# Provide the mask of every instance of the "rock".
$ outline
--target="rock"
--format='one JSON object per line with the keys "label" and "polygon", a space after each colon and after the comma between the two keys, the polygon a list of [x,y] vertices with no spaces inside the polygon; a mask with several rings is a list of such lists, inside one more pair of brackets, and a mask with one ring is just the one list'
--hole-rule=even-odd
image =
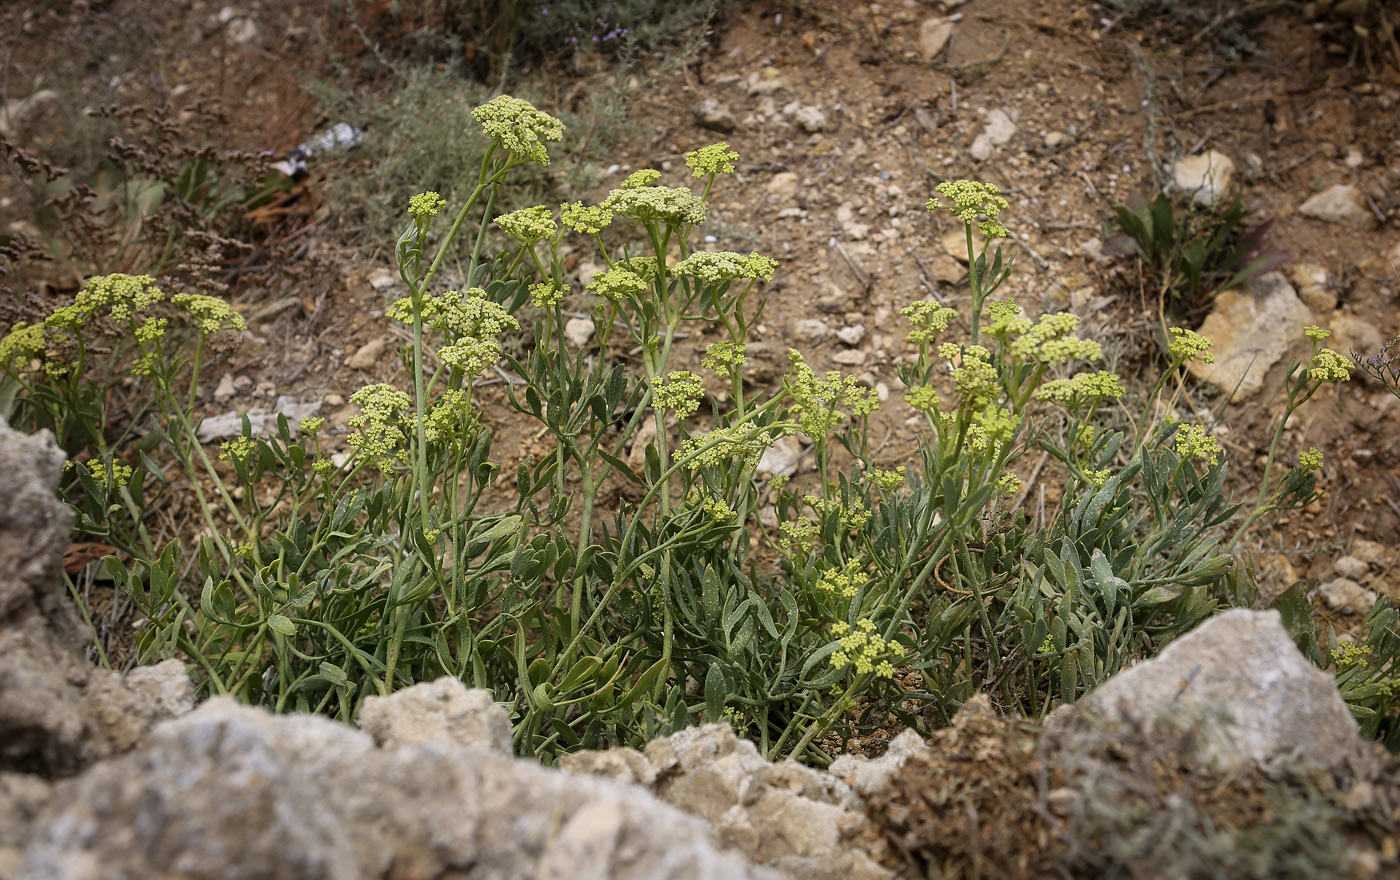
{"label": "rock", "polygon": [[1197,629],[1167,646],[1156,658],[1121,671],[1065,712],[1076,723],[1119,725],[1140,730],[1150,738],[1157,725],[1199,724],[1198,742],[1201,759],[1232,769],[1284,759],[1297,759],[1320,767],[1339,767],[1362,747],[1356,725],[1331,676],[1315,667],[1297,649],[1276,612],[1234,609],[1210,618]]}
{"label": "rock", "polygon": [[794,120],[805,132],[814,133],[825,130],[827,122],[824,112],[817,106],[804,105],[797,110],[794,115]]}
{"label": "rock", "polygon": [[384,337],[376,337],[364,344],[346,361],[346,365],[352,369],[367,370],[377,365],[385,353],[390,341]]}
{"label": "rock", "polygon": [[1341,556],[1334,562],[1333,571],[1341,577],[1350,579],[1354,581],[1359,581],[1369,573],[1369,565],[1364,561],[1353,556]]}
{"label": "rock", "polygon": [[[939,241],[940,245],[945,252],[960,263],[966,265],[968,261],[966,230],[960,229],[940,235]],[[986,247],[986,242],[978,229],[974,228],[972,232],[972,244],[975,254],[981,254]],[[958,270],[961,278],[962,270]]]}
{"label": "rock", "polygon": [[0,418],[0,771],[34,773],[49,777],[71,775],[93,761],[130,747],[154,722],[189,710],[194,696],[181,665],[175,660],[122,677],[118,672],[93,668],[82,655],[93,634],[79,619],[61,578],[62,555],[70,540],[71,514],[55,494],[64,457],[47,431],[31,436],[13,430]]}
{"label": "rock", "polygon": [[1370,565],[1382,568],[1390,566],[1395,554],[1394,550],[1378,542],[1362,539],[1356,539],[1353,543],[1350,555]]}
{"label": "rock", "polygon": [[1052,150],[1058,150],[1073,143],[1074,137],[1062,131],[1054,130],[1045,134],[1044,141],[1046,147]]}
{"label": "rock", "polygon": [[838,330],[836,334],[838,339],[843,343],[850,346],[856,346],[863,340],[866,334],[866,328],[862,325],[844,326]]}
{"label": "rock", "polygon": [[1277,272],[1251,278],[1243,287],[1224,291],[1217,295],[1213,309],[1199,330],[1200,334],[1212,340],[1216,364],[1206,364],[1191,360],[1188,368],[1196,378],[1210,383],[1226,393],[1233,393],[1236,400],[1243,400],[1258,393],[1269,369],[1286,355],[1292,346],[1301,336],[1300,328],[1313,322],[1313,316],[1284,277]]}
{"label": "rock", "polygon": [[1330,609],[1347,614],[1366,615],[1377,601],[1377,594],[1348,577],[1339,577],[1317,586],[1317,593]]}
{"label": "rock", "polygon": [[55,792],[32,830],[20,875],[68,880],[103,877],[113,880],[174,876],[226,880],[329,880],[389,877],[454,877],[625,880],[647,878],[781,878],[776,872],[715,848],[708,828],[699,820],[661,802],[646,791],[607,780],[576,776],[442,739],[380,750],[369,735],[323,717],[297,715],[279,717],[218,697],[183,718],[158,726],[142,750],[100,764]]}
{"label": "rock", "polygon": [[1364,153],[1358,146],[1353,144],[1348,146],[1343,162],[1346,167],[1355,170],[1360,168],[1365,164],[1366,160]]}
{"label": "rock", "polygon": [[1173,180],[1176,188],[1188,194],[1198,205],[1211,206],[1229,194],[1236,176],[1236,164],[1225,154],[1212,150],[1199,155],[1180,158],[1173,166]]}
{"label": "rock", "polygon": [[381,292],[400,283],[400,278],[396,273],[389,269],[380,267],[375,269],[369,274],[368,281],[371,287],[377,292]]}
{"label": "rock", "polygon": [[[1366,357],[1375,356],[1390,337],[1382,334],[1376,324],[1351,313],[1339,310],[1333,313],[1325,328],[1331,330],[1333,335],[1321,344],[1345,355],[1355,351]],[[1353,376],[1374,381],[1365,371],[1355,370]]]}
{"label": "rock", "polygon": [[224,28],[224,32],[229,40],[238,45],[246,45],[255,40],[258,34],[257,24],[235,7],[231,6],[223,7],[218,16],[218,21]]}
{"label": "rock", "polygon": [[792,326],[792,333],[800,341],[811,343],[819,342],[825,338],[830,331],[827,324],[822,320],[815,318],[803,318],[795,321]]}
{"label": "rock", "polygon": [[769,67],[760,72],[758,71],[751,72],[747,79],[747,90],[750,95],[769,96],[780,90],[789,90],[789,85],[776,68]]}
{"label": "rock", "polygon": [[934,281],[951,285],[958,284],[967,273],[963,267],[966,263],[966,259],[960,260],[949,254],[940,254],[932,257],[926,261],[927,269],[930,276]]}
{"label": "rock", "polygon": [[[320,400],[299,401],[287,395],[279,395],[276,399],[272,413],[246,413],[253,436],[268,436],[277,430],[278,414],[286,417],[290,431],[297,432],[303,420],[318,413],[322,404]],[[241,436],[244,413],[231,411],[221,415],[205,418],[196,430],[200,443],[208,443],[227,438]],[[344,423],[332,419],[337,426]]]}
{"label": "rock", "polygon": [[900,773],[911,755],[926,753],[928,749],[922,739],[913,730],[906,730],[893,738],[884,754],[873,760],[865,757],[846,754],[838,757],[830,766],[829,772],[843,781],[858,795],[869,798],[885,791],[894,777]]}
{"label": "rock", "polygon": [[40,89],[24,98],[14,98],[7,101],[0,108],[0,137],[11,138],[22,128],[27,118],[47,105],[57,102],[59,95],[56,91],[49,89]]}
{"label": "rock", "polygon": [[736,127],[736,120],[730,108],[724,103],[713,98],[706,98],[693,109],[696,123],[705,128],[724,134],[731,133]]}
{"label": "rock", "polygon": [[945,48],[955,28],[955,23],[947,18],[941,17],[932,17],[921,22],[918,43],[918,50],[921,57],[927,61],[932,60]]}
{"label": "rock", "polygon": [[865,364],[868,358],[867,352],[857,349],[850,349],[832,353],[831,358],[835,363],[847,366],[860,366]]}
{"label": "rock", "polygon": [[796,472],[805,448],[801,441],[794,437],[789,436],[779,438],[772,445],[765,449],[755,469],[755,477],[760,478],[781,475],[790,475]]}
{"label": "rock", "polygon": [[1300,298],[1314,314],[1329,314],[1337,307],[1337,294],[1330,288],[1328,272],[1325,267],[1315,264],[1289,264],[1285,270],[1288,276],[1296,288]]}
{"label": "rock", "polygon": [[1376,217],[1366,204],[1364,197],[1358,188],[1349,184],[1337,184],[1311,197],[1300,206],[1298,210],[1303,215],[1334,223],[1345,223],[1359,229],[1371,229],[1376,223]]}
{"label": "rock", "polygon": [[628,465],[635,473],[640,474],[644,473],[647,446],[655,441],[656,433],[655,418],[645,417],[639,426],[633,440],[628,457]]}
{"label": "rock", "polygon": [[983,132],[977,136],[970,149],[972,156],[979,161],[987,160],[995,151],[996,147],[1006,144],[1016,133],[1017,127],[1006,112],[1000,109],[994,109],[987,114]]}
{"label": "rock", "polygon": [[776,173],[766,186],[769,193],[782,198],[787,198],[796,194],[799,184],[799,177],[794,171]]}
{"label": "rock", "polygon": [[511,725],[505,710],[493,702],[490,690],[468,688],[456,677],[443,677],[431,683],[422,683],[397,691],[386,697],[367,697],[358,720],[359,727],[372,736],[382,748],[395,748],[433,741],[454,742],[465,746],[484,749],[508,756],[512,753]]}
{"label": "rock", "polygon": [[221,404],[226,402],[236,394],[236,389],[233,374],[224,374],[218,383],[213,393],[213,397],[214,401]]}
{"label": "rock", "polygon": [[561,756],[560,768],[567,772],[600,777],[648,787],[652,786],[657,778],[657,770],[650,764],[642,753],[628,747],[614,747],[604,751],[584,751]]}
{"label": "rock", "polygon": [[594,334],[595,327],[591,319],[585,318],[571,318],[566,323],[564,330],[565,339],[575,348],[581,348],[587,344]]}

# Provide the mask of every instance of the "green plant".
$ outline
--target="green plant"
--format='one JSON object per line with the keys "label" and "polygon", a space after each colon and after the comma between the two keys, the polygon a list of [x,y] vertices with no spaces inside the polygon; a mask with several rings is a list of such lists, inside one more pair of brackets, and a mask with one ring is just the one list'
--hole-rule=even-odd
{"label": "green plant", "polygon": [[1158,297],[1159,312],[1168,309],[1184,319],[1199,319],[1218,292],[1280,267],[1290,256],[1282,251],[1266,250],[1273,220],[1246,229],[1249,214],[1237,195],[1220,214],[1194,205],[1179,213],[1165,194],[1160,194],[1150,203],[1139,197],[1130,198],[1126,204],[1114,204],[1115,220],[1109,223],[1103,253],[1113,256],[1136,256],[1142,262],[1145,282]]}
{"label": "green plant", "polygon": [[[685,156],[703,190],[658,185],[659,171],[638,170],[597,205],[535,206],[494,215],[509,176],[546,163],[565,126],[522,100],[501,96],[472,112],[489,139],[470,192],[451,208],[437,192],[414,196],[394,253],[407,292],[386,315],[409,326],[409,392],[380,384],[360,389],[346,456],[333,458],[320,419],[226,442],[217,465],[194,438],[198,379],[218,337],[238,321],[219,300],[163,295],[151,278],[95,278],[74,305],[0,339],[0,356],[35,424],[69,424],[98,402],[107,386],[88,340],[104,320],[127,327],[136,346],[115,360],[151,397],[147,444],[93,432],[68,490],[83,532],[130,555],[131,565],[109,556],[103,568],[147,619],[140,659],[182,656],[197,668],[201,693],[354,719],[363,698],[447,674],[489,689],[511,710],[517,751],[547,758],[580,747],[635,745],[694,722],[728,719],[767,754],[827,763],[826,737],[859,735],[890,713],[919,728],[944,721],[979,689],[1032,716],[1076,698],[1132,659],[1148,654],[1248,588],[1222,543],[1235,508],[1223,498],[1225,464],[1215,440],[1199,426],[1136,420],[1123,432],[1104,417],[1124,389],[1115,374],[1074,368],[1101,358],[1100,344],[1077,336],[1072,314],[1024,318],[1015,302],[990,299],[1012,271],[1001,250],[974,252],[971,227],[995,240],[1006,201],[990,184],[944,182],[927,209],[952,211],[966,226],[973,308],[968,342],[939,341],[956,312],[930,299],[904,308],[920,355],[900,373],[928,427],[917,463],[878,467],[867,442],[876,393],[835,372],[818,375],[795,350],[780,388],[757,394],[744,383],[745,346],[777,264],[763,255],[692,250],[716,177],[731,172],[738,155],[718,143]],[[512,500],[483,502],[500,474],[474,403],[477,377],[503,357],[522,382],[508,386],[508,401],[553,441],[548,454],[519,463]],[[1064,468],[1064,502],[1039,529],[1005,502],[1022,487],[1015,466],[1042,450]],[[155,541],[149,528],[170,470],[151,455],[173,457],[203,521],[195,547]],[[755,479],[755,465],[770,443],[798,433],[814,445],[815,483]],[[565,345],[563,302],[591,302],[600,354],[619,346],[636,351],[637,371]],[[567,238],[594,245],[606,266],[582,292],[569,289],[560,252]],[[1178,330],[1170,367],[1149,397],[1149,407],[1190,357],[1207,357],[1208,341]],[[540,313],[532,346],[518,357],[502,355],[527,300]],[[712,334],[699,374],[674,368],[681,334]],[[471,245],[461,270],[467,290],[445,290],[437,278],[460,238]],[[487,247],[491,219],[512,245],[496,254]],[[1305,384],[1289,401],[1299,405],[1317,388]]]}

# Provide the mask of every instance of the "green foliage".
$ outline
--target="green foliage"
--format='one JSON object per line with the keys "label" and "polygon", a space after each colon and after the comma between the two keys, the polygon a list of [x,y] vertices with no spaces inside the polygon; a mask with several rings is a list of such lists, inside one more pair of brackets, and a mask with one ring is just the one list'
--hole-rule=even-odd
{"label": "green foliage", "polygon": [[[563,128],[524,102],[500,96],[472,113],[488,133],[468,189],[414,196],[393,253],[407,293],[385,313],[412,331],[402,353],[413,388],[373,385],[356,391],[348,454],[328,455],[319,419],[225,442],[218,466],[196,439],[197,380],[237,319],[208,298],[166,297],[149,278],[97,278],[74,304],[0,339],[0,360],[33,424],[63,427],[87,456],[66,487],[83,533],[133,557],[129,567],[109,558],[104,570],[147,619],[139,659],[182,657],[196,667],[201,694],[228,694],[281,711],[312,710],[353,720],[364,698],[448,674],[489,690],[510,709],[517,751],[547,759],[576,748],[640,744],[689,724],[726,717],[766,755],[828,762],[818,743],[871,730],[891,713],[916,728],[944,722],[979,689],[1033,717],[1076,697],[1248,591],[1228,551],[1260,516],[1312,497],[1311,468],[1291,468],[1231,536],[1222,449],[1202,427],[1140,419],[1132,431],[1116,430],[1103,415],[1125,390],[1069,314],[1024,318],[1015,302],[991,300],[1013,269],[1001,250],[973,252],[972,226],[995,238],[1006,201],[991,184],[943,183],[928,210],[952,210],[967,228],[973,316],[969,340],[939,342],[957,312],[931,300],[905,308],[920,355],[900,375],[926,424],[915,463],[877,468],[867,438],[878,397],[851,377],[815,373],[795,350],[780,387],[755,395],[744,381],[745,346],[777,264],[763,255],[692,251],[714,181],[739,158],[721,143],[687,155],[691,187],[662,185],[658,171],[638,171],[597,205],[536,206],[497,215],[510,178],[549,159]],[[504,483],[474,399],[479,376],[502,359],[520,381],[506,386],[509,405],[536,424],[550,451],[517,466],[513,501],[483,505],[486,488]],[[1020,490],[1026,455],[1053,456],[1065,473],[1064,502],[1038,528],[1003,504]],[[146,440],[79,429],[121,372],[149,398]],[[203,532],[192,545],[152,537],[172,471],[193,493]],[[817,480],[804,486],[755,476],[764,449],[791,435],[811,442]],[[591,307],[600,351],[633,350],[635,369],[565,345],[565,305]],[[1287,416],[1340,372],[1314,329],[1314,364],[1291,374]],[[562,257],[564,240],[595,247],[607,268],[583,291],[570,291]],[[1146,412],[1189,359],[1206,357],[1207,341],[1181,331]],[[714,334],[698,375],[673,369],[678,338]],[[504,355],[528,299],[539,314],[531,347]],[[106,322],[135,341],[109,359],[87,344]],[[466,290],[445,290],[436,278],[446,260],[460,258]],[[514,243],[488,248],[491,221]]]}
{"label": "green foliage", "polygon": [[1237,196],[1219,213],[1193,205],[1182,211],[1176,210],[1166,194],[1159,194],[1151,204],[1139,197],[1130,198],[1127,204],[1114,204],[1115,220],[1109,224],[1110,236],[1104,244],[1105,255],[1139,257],[1147,280],[1165,304],[1183,317],[1198,318],[1218,292],[1280,267],[1289,257],[1285,252],[1266,250],[1273,220],[1246,229],[1249,214]]}

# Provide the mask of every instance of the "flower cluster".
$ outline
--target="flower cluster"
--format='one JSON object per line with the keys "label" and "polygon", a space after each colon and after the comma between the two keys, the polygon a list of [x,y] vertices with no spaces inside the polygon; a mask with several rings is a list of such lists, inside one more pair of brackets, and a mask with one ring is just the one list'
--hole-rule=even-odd
{"label": "flower cluster", "polygon": [[939,410],[940,400],[937,393],[933,386],[913,386],[905,395],[905,401],[913,409],[931,414]]}
{"label": "flower cluster", "polygon": [[226,301],[218,298],[196,294],[177,294],[170,300],[174,305],[184,309],[198,324],[202,333],[209,334],[225,330],[243,331],[247,327],[243,317],[234,311]]}
{"label": "flower cluster", "polygon": [[1181,425],[1176,433],[1176,452],[1184,460],[1192,460],[1204,462],[1212,466],[1218,464],[1221,448],[1217,440],[1209,434],[1202,425]]}
{"label": "flower cluster", "polygon": [[621,188],[636,188],[650,186],[661,177],[661,173],[654,169],[647,168],[638,170],[629,175],[621,184]]}
{"label": "flower cluster", "polygon": [[1319,382],[1341,382],[1348,381],[1354,366],[1350,361],[1331,349],[1322,348],[1313,355],[1308,373],[1309,379]]}
{"label": "flower cluster", "polygon": [[[519,331],[519,322],[504,307],[490,299],[485,289],[471,288],[464,292],[450,290],[438,295],[427,295],[420,298],[419,313],[423,322],[430,328],[444,332],[451,341],[466,337],[476,339],[493,339],[507,331]],[[414,319],[412,298],[406,297],[396,300],[386,312],[387,317],[411,325]]]}
{"label": "flower cluster", "polygon": [[442,443],[450,440],[459,434],[468,414],[467,399],[464,391],[453,389],[445,392],[432,407],[424,421],[424,437],[430,443]]}
{"label": "flower cluster", "polygon": [[732,252],[707,252],[701,251],[692,254],[675,265],[672,270],[674,275],[694,277],[708,284],[714,285],[740,278],[751,278],[767,282],[772,280],[777,264],[772,258],[754,253],[745,256]]}
{"label": "flower cluster", "polygon": [[834,566],[823,572],[816,584],[817,590],[839,598],[850,599],[856,596],[860,588],[866,584],[868,580],[859,559],[851,559],[841,566]]}
{"label": "flower cluster", "polygon": [[1299,453],[1299,467],[1306,470],[1318,471],[1322,469],[1324,458],[1323,454],[1315,447],[1311,447],[1307,450]]}
{"label": "flower cluster", "polygon": [[1084,472],[1084,479],[1090,485],[1096,488],[1102,488],[1105,484],[1111,475],[1110,470],[1106,469],[1089,469]]}
{"label": "flower cluster", "polygon": [[968,432],[969,443],[973,449],[982,449],[1009,442],[1015,435],[1021,423],[1021,417],[1006,409],[988,405],[984,410],[974,413]]}
{"label": "flower cluster", "polygon": [[842,621],[832,625],[832,633],[838,637],[839,649],[830,655],[831,665],[838,670],[850,665],[859,674],[873,673],[883,678],[893,678],[895,669],[889,659],[877,659],[884,655],[888,658],[899,659],[904,653],[903,647],[892,641],[888,642],[877,633],[875,624],[867,618],[860,618],[854,630]]}
{"label": "flower cluster", "polygon": [[819,533],[815,522],[809,519],[802,518],[793,521],[783,522],[779,527],[780,536],[779,545],[784,552],[791,553],[798,549],[808,548]]}
{"label": "flower cluster", "polygon": [[350,401],[362,407],[361,412],[349,419],[349,426],[356,429],[347,438],[347,444],[381,471],[388,474],[396,464],[407,461],[406,437],[403,431],[403,414],[409,410],[411,404],[408,395],[386,384],[380,383],[363,387],[351,395]]}
{"label": "flower cluster", "polygon": [[148,309],[164,300],[164,294],[155,284],[155,279],[148,275],[134,276],[122,274],[90,277],[83,289],[78,293],[72,306],[56,310],[45,322],[50,326],[60,326],[72,329],[82,324],[85,319],[105,307],[114,321],[129,322],[135,315]]}
{"label": "flower cluster", "polygon": [[720,142],[685,154],[685,164],[692,169],[693,177],[700,178],[713,174],[730,174],[735,170],[732,163],[740,158],[738,153],[730,151],[728,142]]}
{"label": "flower cluster", "polygon": [[717,524],[723,524],[731,522],[736,518],[737,514],[723,499],[711,497],[704,501],[702,508],[709,517],[711,521]]}
{"label": "flower cluster", "polygon": [[497,225],[509,236],[524,246],[528,247],[539,241],[552,239],[558,231],[550,209],[542,205],[523,209],[501,215],[496,218]]}
{"label": "flower cluster", "polygon": [[231,440],[225,441],[220,444],[221,449],[220,460],[237,461],[246,465],[252,457],[256,450],[256,444],[248,437],[238,437]]}
{"label": "flower cluster", "polygon": [[685,466],[690,470],[696,471],[704,467],[717,467],[734,458],[740,459],[747,468],[755,468],[764,450],[778,438],[779,432],[770,429],[754,431],[750,426],[740,424],[721,428],[689,438],[675,454],[678,459],[690,459]]}
{"label": "flower cluster", "polygon": [[[953,201],[953,206],[943,206],[935,196],[926,203],[927,211],[948,210],[968,225],[977,224],[983,235],[989,239],[1007,237],[1007,230],[997,220],[1000,212],[1009,206],[1008,200],[999,195],[1000,189],[993,184],[966,180],[956,180],[938,184],[935,188],[939,194]],[[979,222],[979,215],[988,218]]]}
{"label": "flower cluster", "polygon": [[964,404],[974,410],[982,410],[1000,394],[1001,386],[995,369],[990,362],[990,351],[979,345],[967,346],[961,349],[952,343],[945,343],[939,346],[939,355],[952,361],[960,356],[961,363],[951,371],[951,377],[955,389],[962,398]]}
{"label": "flower cluster", "polygon": [[641,222],[657,221],[669,225],[699,225],[705,223],[707,204],[687,187],[673,188],[669,187],[643,186],[613,190],[601,204],[603,208]]}
{"label": "flower cluster", "polygon": [[609,269],[598,273],[586,287],[613,302],[619,302],[626,296],[643,291],[647,288],[647,282],[633,270],[620,263]]}
{"label": "flower cluster", "polygon": [[75,462],[71,460],[64,463],[64,471],[76,466],[88,473],[96,485],[110,490],[128,485],[135,472],[132,467],[123,463],[112,461],[101,463],[94,467],[92,463],[84,462]]}
{"label": "flower cluster", "polygon": [[1021,489],[1024,483],[1017,474],[1010,472],[1005,472],[998,480],[996,484],[997,491],[1006,495],[1016,495]]}
{"label": "flower cluster", "polygon": [[531,302],[534,307],[540,309],[551,309],[558,304],[567,291],[566,287],[551,280],[547,280],[530,285],[529,290],[531,297]]}
{"label": "flower cluster", "polygon": [[1173,363],[1184,363],[1191,360],[1196,360],[1206,364],[1213,364],[1215,360],[1214,356],[1209,350],[1213,344],[1211,340],[1190,330],[1177,327],[1170,327],[1169,332],[1172,338],[1168,346],[1168,351]]}
{"label": "flower cluster", "polygon": [[1044,383],[1035,393],[1038,398],[1072,411],[1095,405],[1102,400],[1115,400],[1121,398],[1125,390],[1116,374],[1104,370],[1093,373],[1081,373],[1066,379],[1059,379]]}
{"label": "flower cluster", "polygon": [[745,346],[731,341],[724,341],[709,345],[701,361],[702,367],[724,374],[746,362]]}
{"label": "flower cluster", "polygon": [[931,342],[935,334],[946,331],[950,321],[957,316],[957,311],[944,306],[935,300],[922,300],[901,308],[901,315],[905,316],[915,328],[906,337],[907,341],[920,345]]}
{"label": "flower cluster", "polygon": [[891,492],[904,483],[905,479],[906,468],[903,464],[891,471],[876,469],[872,469],[867,476],[870,481],[885,492]]}
{"label": "flower cluster", "polygon": [[1078,317],[1069,313],[1044,314],[1035,325],[1028,328],[1009,346],[1013,356],[1028,360],[1032,359],[1051,366],[1058,365],[1074,359],[1092,361],[1102,358],[1102,349],[1098,343],[1071,335],[1078,328]]}
{"label": "flower cluster", "polygon": [[1323,329],[1315,325],[1308,325],[1304,327],[1304,334],[1310,340],[1315,342],[1323,340],[1331,336],[1331,331]]}
{"label": "flower cluster", "polygon": [[847,417],[837,408],[844,405],[857,417],[867,416],[878,409],[879,401],[875,390],[860,387],[854,377],[842,377],[839,372],[829,371],[824,379],[818,378],[797,350],[789,349],[789,357],[791,368],[784,380],[784,386],[794,400],[793,411],[798,418],[803,432],[815,442],[822,442],[828,432]]}
{"label": "flower cluster", "polygon": [[438,192],[429,191],[411,197],[408,210],[410,216],[423,220],[433,217],[446,205],[446,201]]}
{"label": "flower cluster", "polygon": [[585,206],[578,201],[561,203],[560,224],[566,229],[586,235],[595,235],[612,224],[612,212],[597,206]]}
{"label": "flower cluster", "polygon": [[663,382],[656,384],[653,393],[653,405],[659,410],[669,410],[679,419],[683,419],[695,413],[705,392],[700,377],[690,371],[671,371]]}
{"label": "flower cluster", "polygon": [[565,131],[562,122],[538,110],[529,102],[502,94],[474,110],[471,115],[481,124],[486,135],[518,161],[548,165],[550,161],[545,144],[560,142]]}
{"label": "flower cluster", "polygon": [[1003,343],[1007,343],[1011,336],[1020,336],[1032,330],[1034,323],[1028,318],[1022,317],[1020,305],[1011,300],[989,301],[983,313],[983,332]]}
{"label": "flower cluster", "polygon": [[42,355],[46,349],[44,324],[28,324],[21,322],[14,325],[8,334],[0,340],[0,371],[17,373],[28,369],[30,362]]}
{"label": "flower cluster", "polygon": [[300,425],[300,431],[305,434],[310,435],[314,435],[320,431],[324,426],[327,420],[323,417],[318,416],[314,416],[303,419]]}

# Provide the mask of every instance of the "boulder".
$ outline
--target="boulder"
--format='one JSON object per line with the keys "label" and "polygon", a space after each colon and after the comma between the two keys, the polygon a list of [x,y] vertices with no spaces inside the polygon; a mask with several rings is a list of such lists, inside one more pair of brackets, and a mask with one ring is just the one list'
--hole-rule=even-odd
{"label": "boulder", "polygon": [[433,741],[452,742],[469,747],[481,748],[508,756],[512,753],[511,729],[508,717],[494,702],[490,690],[468,688],[457,678],[446,676],[429,683],[422,683],[405,688],[385,697],[366,697],[357,725],[386,749]]}
{"label": "boulder", "polygon": [[1286,356],[1294,343],[1302,340],[1302,328],[1313,322],[1313,316],[1284,276],[1276,272],[1252,278],[1243,287],[1224,291],[1216,296],[1213,308],[1198,332],[1213,341],[1214,365],[1191,360],[1187,367],[1193,375],[1242,401],[1260,392],[1269,369]]}
{"label": "boulder", "polygon": [[1305,216],[1333,223],[1344,223],[1358,229],[1370,229],[1376,225],[1377,218],[1367,205],[1364,196],[1357,187],[1349,184],[1337,184],[1313,196],[1299,206],[1299,212]]}

